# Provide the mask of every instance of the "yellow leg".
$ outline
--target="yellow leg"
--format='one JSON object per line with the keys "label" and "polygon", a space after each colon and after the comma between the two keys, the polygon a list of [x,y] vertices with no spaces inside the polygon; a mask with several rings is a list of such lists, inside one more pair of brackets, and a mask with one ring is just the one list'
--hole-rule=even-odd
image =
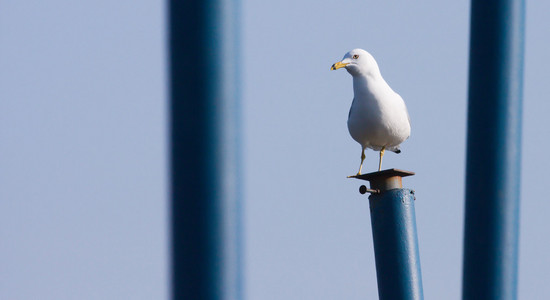
{"label": "yellow leg", "polygon": [[381,171],[382,160],[385,150],[385,146],[383,147],[382,148],[380,152],[379,167],[378,171]]}
{"label": "yellow leg", "polygon": [[361,161],[360,167],[359,169],[359,173],[358,171],[357,175],[361,175],[362,165],[364,161],[365,157],[365,152],[364,154],[365,148],[362,148]]}

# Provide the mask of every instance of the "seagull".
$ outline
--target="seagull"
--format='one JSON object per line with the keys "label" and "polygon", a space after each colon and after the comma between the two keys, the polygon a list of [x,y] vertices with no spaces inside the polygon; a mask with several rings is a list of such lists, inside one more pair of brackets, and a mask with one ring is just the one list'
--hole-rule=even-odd
{"label": "seagull", "polygon": [[344,58],[331,66],[331,70],[345,68],[353,77],[354,98],[349,112],[347,124],[350,136],[362,146],[361,162],[357,176],[361,174],[362,167],[365,157],[365,149],[369,148],[375,151],[380,151],[378,171],[381,171],[382,161],[385,150],[400,153],[399,145],[409,137],[411,129],[409,115],[405,104],[401,96],[392,90],[382,76],[377,63],[372,55],[363,49],[354,49],[345,54]]}

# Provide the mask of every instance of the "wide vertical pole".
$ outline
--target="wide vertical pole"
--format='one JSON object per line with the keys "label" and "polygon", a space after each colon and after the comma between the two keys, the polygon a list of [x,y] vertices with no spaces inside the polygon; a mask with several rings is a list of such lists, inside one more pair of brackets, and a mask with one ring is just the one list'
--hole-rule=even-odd
{"label": "wide vertical pole", "polygon": [[463,282],[463,299],[517,299],[518,235],[520,183],[521,138],[523,63],[525,5],[523,0],[472,0],[471,12],[468,124],[466,182],[466,192]]}
{"label": "wide vertical pole", "polygon": [[[376,267],[379,300],[423,300],[423,294],[417,234],[415,216],[415,196],[412,190],[402,188],[402,177],[411,175],[415,173],[394,169],[384,170],[384,171],[354,176],[356,178],[370,181],[371,193],[369,199]],[[364,193],[368,190],[362,185],[360,191]]]}
{"label": "wide vertical pole", "polygon": [[242,299],[241,288],[240,202],[239,129],[238,90],[237,86],[238,70],[238,13],[236,0],[169,0],[170,111],[171,163],[171,259],[172,263],[171,282],[172,299]]}

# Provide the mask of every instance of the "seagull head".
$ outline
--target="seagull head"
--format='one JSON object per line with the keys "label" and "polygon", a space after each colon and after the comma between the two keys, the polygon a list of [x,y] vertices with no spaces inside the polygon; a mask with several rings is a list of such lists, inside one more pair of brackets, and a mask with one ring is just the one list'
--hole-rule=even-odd
{"label": "seagull head", "polygon": [[341,68],[345,68],[352,76],[365,76],[369,74],[378,74],[379,70],[378,66],[375,60],[371,54],[366,51],[362,49],[354,49],[345,54],[344,58],[340,61],[335,63],[331,66],[331,70],[336,70]]}

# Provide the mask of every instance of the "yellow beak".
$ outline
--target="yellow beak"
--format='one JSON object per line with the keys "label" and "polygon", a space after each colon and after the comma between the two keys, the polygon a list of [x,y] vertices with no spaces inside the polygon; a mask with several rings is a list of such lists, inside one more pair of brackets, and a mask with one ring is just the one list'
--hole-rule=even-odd
{"label": "yellow beak", "polygon": [[344,67],[348,65],[350,63],[346,63],[338,62],[336,63],[331,66],[331,70],[336,70]]}

